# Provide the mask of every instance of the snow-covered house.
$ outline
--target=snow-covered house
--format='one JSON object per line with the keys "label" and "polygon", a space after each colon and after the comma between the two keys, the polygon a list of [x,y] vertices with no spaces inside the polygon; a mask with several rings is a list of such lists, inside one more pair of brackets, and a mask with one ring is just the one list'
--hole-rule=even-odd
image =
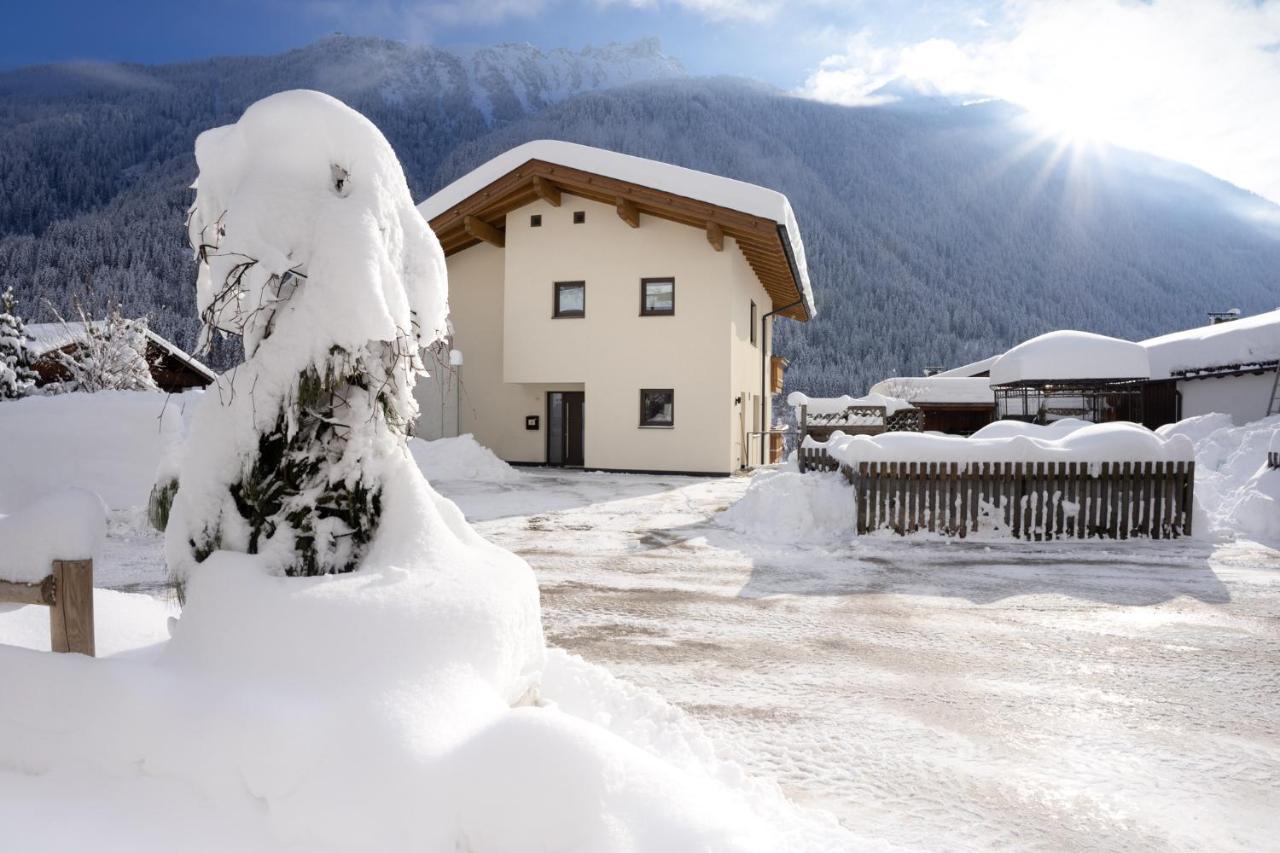
{"label": "snow-covered house", "polygon": [[923,412],[923,430],[963,435],[971,434],[991,422],[995,416],[995,395],[986,377],[955,376],[937,374],[926,377],[894,377],[877,383],[870,388],[871,393],[904,400]]}
{"label": "snow-covered house", "polygon": [[[195,358],[147,327],[144,332],[146,343],[145,359],[153,380],[160,390],[173,393],[192,388],[204,388],[216,380],[216,373]],[[71,355],[83,342],[88,334],[88,327],[83,321],[26,324],[33,360],[33,367],[39,376],[38,385],[67,380],[68,374],[59,354]],[[106,321],[94,320],[95,326],[100,326]]]}
{"label": "snow-covered house", "polygon": [[1216,412],[1229,414],[1237,425],[1257,420],[1266,415],[1280,367],[1280,313],[1279,309],[1252,316],[1212,324],[1152,338],[1141,342],[1148,354],[1153,384],[1161,383],[1175,389],[1178,409],[1169,420]]}
{"label": "snow-covered house", "polygon": [[422,412],[416,433],[427,438],[470,432],[507,461],[619,470],[724,473],[767,460],[770,398],[779,383],[771,353],[773,319],[780,316],[806,322],[815,312],[798,226],[786,196],[766,188],[645,159],[559,141],[535,141],[507,151],[441,190],[418,206],[443,244],[447,258],[453,353],[437,352],[416,392]]}

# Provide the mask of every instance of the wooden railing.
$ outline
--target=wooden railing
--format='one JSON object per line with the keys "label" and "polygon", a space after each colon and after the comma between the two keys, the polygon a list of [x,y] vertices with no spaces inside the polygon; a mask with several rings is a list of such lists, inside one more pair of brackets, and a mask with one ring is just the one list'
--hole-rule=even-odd
{"label": "wooden railing", "polygon": [[95,656],[95,641],[92,560],[54,560],[51,574],[36,583],[24,583],[0,581],[0,603],[49,606],[50,610],[51,648],[53,652],[72,652]]}
{"label": "wooden railing", "polygon": [[800,473],[804,473],[812,471],[834,471],[839,470],[840,466],[838,462],[828,454],[824,447],[811,447],[799,446],[797,450],[797,460]]}
{"label": "wooden railing", "polygon": [[1113,462],[1099,464],[1055,462],[1021,463],[930,463],[915,462],[863,463],[845,473],[852,481],[856,498],[856,530],[860,534],[889,529],[901,535],[924,531],[962,538],[973,532],[992,531],[1027,540],[1147,537],[1161,539],[1192,535],[1194,462],[1129,463]]}

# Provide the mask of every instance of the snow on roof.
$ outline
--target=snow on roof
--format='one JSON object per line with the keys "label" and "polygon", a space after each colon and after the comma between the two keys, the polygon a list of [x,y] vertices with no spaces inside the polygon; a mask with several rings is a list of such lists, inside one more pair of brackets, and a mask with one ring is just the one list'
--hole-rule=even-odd
{"label": "snow on roof", "polygon": [[1062,330],[1047,333],[1019,344],[1001,356],[990,367],[990,382],[992,386],[1021,381],[1122,379],[1147,378],[1151,375],[1146,348],[1129,341],[1086,332]]}
{"label": "snow on roof", "polygon": [[997,354],[971,363],[947,370],[939,372],[933,376],[948,378],[953,377],[974,377],[989,370],[991,365],[1001,356]]}
{"label": "snow on roof", "polygon": [[903,399],[914,404],[969,404],[994,406],[994,394],[986,377],[953,377],[938,374],[928,377],[894,377],[877,383],[870,388],[871,393]]}
{"label": "snow on roof", "polygon": [[[33,355],[39,357],[82,340],[86,334],[86,323],[81,321],[26,324],[25,330],[30,342],[29,348]],[[217,374],[198,360],[155,332],[148,328],[145,333],[149,339],[212,381],[217,379]],[[90,321],[96,327],[100,327],[105,321],[96,320]]]}
{"label": "snow on roof", "polygon": [[1152,378],[1161,379],[1168,378],[1174,370],[1200,370],[1231,365],[1248,365],[1280,359],[1280,308],[1269,312],[1213,325],[1208,325],[1155,337],[1141,342],[1149,357]]}
{"label": "snow on roof", "polygon": [[693,199],[773,221],[784,227],[795,264],[802,296],[811,317],[816,313],[803,245],[795,216],[787,197],[782,193],[753,184],[657,161],[589,146],[555,140],[535,140],[510,149],[485,163],[443,188],[419,204],[418,210],[430,221],[531,160],[537,160],[576,169]]}
{"label": "snow on roof", "polygon": [[851,407],[884,406],[886,415],[891,415],[900,410],[914,408],[905,400],[896,398],[873,392],[865,396],[856,398],[847,395],[831,398],[814,398],[797,391],[788,395],[787,404],[795,409],[804,406],[809,414],[824,414],[828,415],[846,412]]}

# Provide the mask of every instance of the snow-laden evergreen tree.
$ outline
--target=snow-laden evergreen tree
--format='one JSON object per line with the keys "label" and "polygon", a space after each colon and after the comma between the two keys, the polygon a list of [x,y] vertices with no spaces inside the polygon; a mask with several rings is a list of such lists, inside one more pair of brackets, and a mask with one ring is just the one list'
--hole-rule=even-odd
{"label": "snow-laden evergreen tree", "polygon": [[446,317],[444,259],[439,244],[412,202],[400,164],[384,137],[367,119],[329,96],[307,90],[276,94],[251,106],[236,124],[207,131],[197,139],[198,188],[187,226],[198,260],[197,299],[206,338],[219,330],[241,336],[245,359],[210,388],[194,416],[166,530],[169,564],[179,577],[218,548],[266,556],[269,566],[288,575],[320,575],[354,570],[379,526],[385,472],[407,459],[406,434],[417,413],[411,390],[423,369],[420,351],[438,338]]}
{"label": "snow-laden evergreen tree", "polygon": [[23,318],[18,314],[12,288],[6,288],[0,299],[0,399],[10,399],[24,396],[35,384],[37,376],[31,366],[32,360]]}
{"label": "snow-laden evergreen tree", "polygon": [[59,362],[67,373],[67,379],[48,387],[55,391],[97,392],[111,390],[141,391],[158,390],[147,359],[147,322],[145,318],[127,319],[116,305],[104,320],[92,320],[81,310],[81,320],[75,325],[76,345],[71,351],[58,353]]}

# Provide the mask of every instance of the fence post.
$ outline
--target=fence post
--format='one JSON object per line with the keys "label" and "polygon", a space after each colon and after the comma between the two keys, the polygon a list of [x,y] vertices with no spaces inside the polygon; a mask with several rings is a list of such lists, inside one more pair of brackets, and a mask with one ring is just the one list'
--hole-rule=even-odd
{"label": "fence post", "polygon": [[83,654],[92,657],[95,653],[92,560],[65,561],[56,559],[53,563],[54,601],[50,608],[51,648],[53,652],[71,652]]}

